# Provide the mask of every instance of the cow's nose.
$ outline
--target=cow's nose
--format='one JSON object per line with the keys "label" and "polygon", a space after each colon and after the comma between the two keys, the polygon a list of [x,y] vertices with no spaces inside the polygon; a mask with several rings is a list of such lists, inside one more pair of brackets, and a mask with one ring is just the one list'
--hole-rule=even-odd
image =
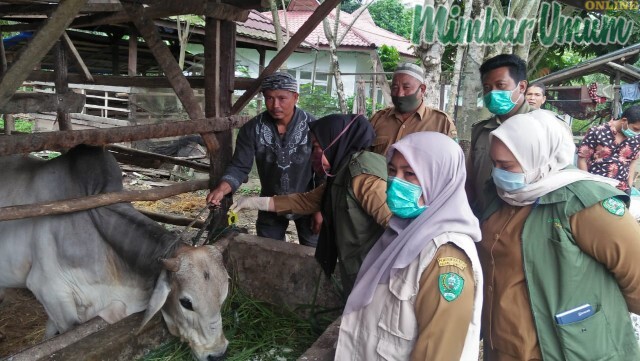
{"label": "cow's nose", "polygon": [[220,356],[208,355],[207,357],[207,361],[223,361],[225,359],[225,355]]}

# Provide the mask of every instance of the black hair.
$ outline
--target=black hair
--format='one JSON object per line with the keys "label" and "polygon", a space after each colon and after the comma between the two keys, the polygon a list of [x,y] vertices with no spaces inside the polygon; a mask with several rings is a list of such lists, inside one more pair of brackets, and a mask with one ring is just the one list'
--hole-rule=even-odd
{"label": "black hair", "polygon": [[541,89],[542,91],[542,95],[545,96],[546,94],[546,89],[545,85],[541,82],[536,82],[528,85],[527,90],[532,87],[536,87]]}
{"label": "black hair", "polygon": [[622,113],[621,118],[626,118],[629,124],[630,123],[636,123],[640,121],[640,105],[635,105],[628,108]]}
{"label": "black hair", "polygon": [[527,79],[527,69],[525,61],[516,55],[508,54],[500,54],[485,61],[480,67],[481,79],[490,71],[502,67],[508,67],[510,76],[514,79],[516,83]]}

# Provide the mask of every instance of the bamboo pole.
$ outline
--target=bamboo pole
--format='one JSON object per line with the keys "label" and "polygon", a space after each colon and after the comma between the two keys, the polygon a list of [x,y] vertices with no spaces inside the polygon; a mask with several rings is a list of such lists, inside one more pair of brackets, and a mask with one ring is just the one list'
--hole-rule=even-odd
{"label": "bamboo pole", "polygon": [[28,205],[20,205],[4,207],[0,208],[0,221],[4,221],[34,217],[69,213],[91,209],[117,203],[137,201],[154,201],[175,195],[204,189],[208,189],[208,180],[199,180],[195,181],[183,182],[177,184],[161,188],[157,188],[146,190],[135,190],[107,193],[78,198],[68,199],[58,201],[32,204]]}

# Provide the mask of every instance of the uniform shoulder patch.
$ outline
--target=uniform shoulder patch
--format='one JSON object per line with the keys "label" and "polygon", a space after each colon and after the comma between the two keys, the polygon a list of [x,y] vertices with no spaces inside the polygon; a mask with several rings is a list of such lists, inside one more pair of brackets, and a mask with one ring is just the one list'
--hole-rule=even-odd
{"label": "uniform shoulder patch", "polygon": [[613,197],[605,199],[601,203],[602,207],[608,211],[610,213],[619,216],[623,216],[625,212],[625,204],[620,200],[614,197]]}
{"label": "uniform shoulder patch", "polygon": [[439,268],[440,267],[450,266],[454,266],[462,270],[465,270],[467,266],[466,262],[458,258],[454,257],[443,257],[437,259]]}
{"label": "uniform shoulder patch", "polygon": [[453,301],[458,298],[462,291],[464,287],[464,281],[463,277],[456,273],[451,272],[447,273],[440,274],[439,279],[439,289],[441,294],[445,300],[449,302]]}

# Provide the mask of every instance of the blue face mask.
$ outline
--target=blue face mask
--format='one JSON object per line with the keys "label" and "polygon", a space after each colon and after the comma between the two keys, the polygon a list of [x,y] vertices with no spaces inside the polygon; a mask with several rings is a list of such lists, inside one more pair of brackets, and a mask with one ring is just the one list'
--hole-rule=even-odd
{"label": "blue face mask", "polygon": [[631,138],[636,136],[640,134],[640,133],[637,133],[630,129],[629,128],[627,124],[627,129],[624,129],[624,125],[623,124],[622,132],[626,137]]}
{"label": "blue face mask", "polygon": [[396,216],[402,218],[414,218],[420,215],[423,211],[427,209],[426,205],[420,206],[419,203],[422,193],[422,188],[419,186],[401,179],[394,177],[389,177],[387,184],[387,199],[386,201],[392,213]]}
{"label": "blue face mask", "polygon": [[508,113],[513,110],[517,103],[511,100],[512,93],[518,89],[517,85],[515,89],[510,91],[506,90],[494,90],[483,96],[483,100],[485,105],[491,113],[498,115],[504,115]]}
{"label": "blue face mask", "polygon": [[526,185],[525,180],[525,173],[517,173],[511,172],[498,168],[494,167],[492,171],[492,177],[497,188],[501,189],[508,192],[511,192],[522,188]]}

